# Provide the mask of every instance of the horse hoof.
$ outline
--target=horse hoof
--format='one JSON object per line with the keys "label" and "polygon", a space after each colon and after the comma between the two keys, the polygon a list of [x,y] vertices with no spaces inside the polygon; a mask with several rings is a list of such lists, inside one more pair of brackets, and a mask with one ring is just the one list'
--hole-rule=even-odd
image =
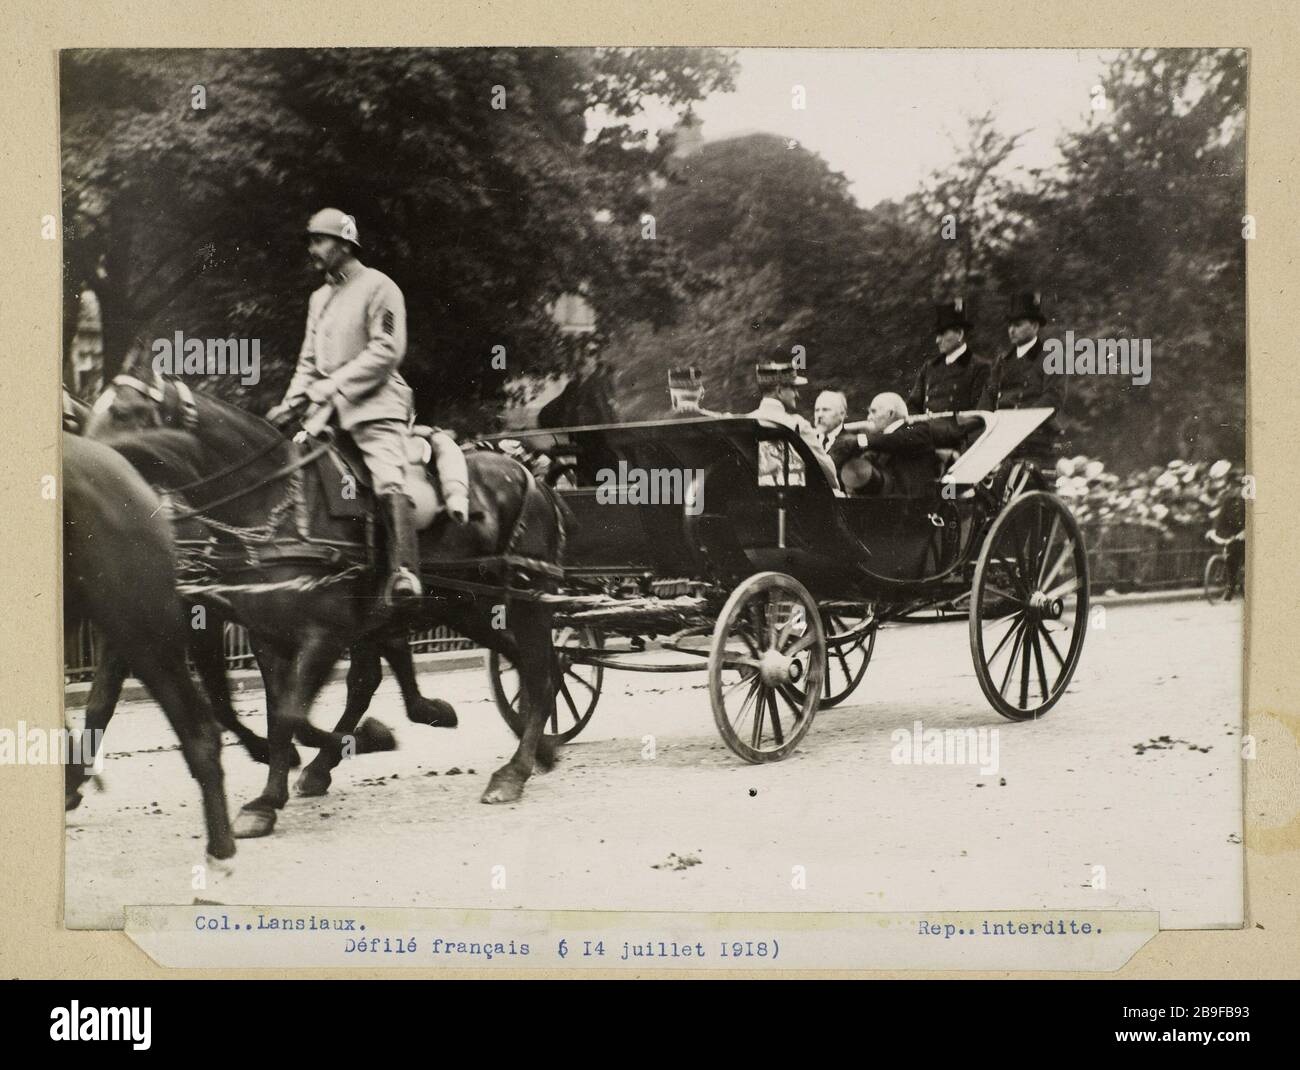
{"label": "horse hoof", "polygon": [[65,812],[76,809],[83,800],[83,795],[78,791],[65,796]]}
{"label": "horse hoof", "polygon": [[234,875],[234,866],[232,860],[236,850],[233,839],[228,846],[223,846],[215,849],[210,846],[206,856],[206,865],[210,874],[220,878],[228,878]]}
{"label": "horse hoof", "polygon": [[269,835],[275,827],[277,816],[273,810],[252,809],[244,808],[239,813],[234,822],[233,830],[235,838],[257,838]]}
{"label": "horse hoof", "polygon": [[396,738],[386,726],[373,718],[366,718],[358,727],[354,734],[357,754],[373,753],[396,750],[397,746]]}
{"label": "horse hoof", "polygon": [[326,795],[332,782],[332,776],[327,772],[318,772],[308,766],[298,778],[295,784],[295,791],[299,796],[310,797]]}
{"label": "horse hoof", "polygon": [[512,779],[493,777],[480,802],[491,805],[518,801],[521,797],[523,792],[523,784]]}
{"label": "horse hoof", "polygon": [[454,709],[449,703],[439,699],[421,699],[407,712],[410,722],[436,728],[455,728],[458,724],[458,719]]}

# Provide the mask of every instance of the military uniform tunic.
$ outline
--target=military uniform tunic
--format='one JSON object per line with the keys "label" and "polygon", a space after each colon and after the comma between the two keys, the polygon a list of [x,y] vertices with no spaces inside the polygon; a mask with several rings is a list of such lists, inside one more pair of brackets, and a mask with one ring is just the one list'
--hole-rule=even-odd
{"label": "military uniform tunic", "polygon": [[378,495],[403,490],[405,461],[404,436],[413,412],[411,389],[397,370],[406,350],[405,302],[398,286],[384,273],[356,262],[311,294],[305,336],[295,373],[284,398],[286,404],[303,395],[315,403],[333,399],[337,424],[351,436],[363,454]]}

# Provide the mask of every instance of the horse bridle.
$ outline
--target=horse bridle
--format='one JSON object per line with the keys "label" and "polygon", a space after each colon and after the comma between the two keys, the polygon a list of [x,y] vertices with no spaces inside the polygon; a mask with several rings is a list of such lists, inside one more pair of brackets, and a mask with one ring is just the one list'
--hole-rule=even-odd
{"label": "horse bridle", "polygon": [[[191,390],[182,380],[165,377],[161,388],[128,374],[120,374],[111,381],[110,387],[122,386],[136,390],[162,407],[163,422],[173,425],[176,421],[169,411],[165,386],[169,384],[175,388],[179,423],[185,431],[192,432],[197,429],[199,420],[197,403]],[[200,509],[193,509],[172,519],[203,518],[203,511],[222,505],[284,478],[313,461],[328,449],[328,443],[317,449],[309,452],[260,482],[242,488],[215,501],[207,503]],[[271,439],[264,447],[220,470],[185,484],[167,489],[173,494],[182,494],[227,477],[261,459],[278,447],[284,445],[284,439]]]}
{"label": "horse bridle", "polygon": [[111,382],[110,387],[124,386],[135,390],[148,397],[161,407],[165,423],[175,423],[169,412],[165,387],[169,384],[174,387],[179,411],[178,417],[181,428],[187,431],[193,431],[198,425],[198,409],[192,391],[184,382],[178,379],[163,379],[163,387],[155,386],[129,374],[119,374]]}

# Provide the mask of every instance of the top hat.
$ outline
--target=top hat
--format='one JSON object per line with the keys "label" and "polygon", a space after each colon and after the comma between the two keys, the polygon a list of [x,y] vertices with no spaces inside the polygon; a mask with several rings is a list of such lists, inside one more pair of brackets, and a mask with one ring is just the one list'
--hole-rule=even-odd
{"label": "top hat", "polygon": [[791,362],[769,361],[756,366],[755,371],[759,385],[764,388],[769,388],[786,386],[795,387],[807,385],[808,380],[797,374]]}
{"label": "top hat", "polygon": [[959,297],[951,301],[936,305],[936,333],[951,329],[957,329],[965,331],[971,330],[972,325],[966,317],[964,299]]}
{"label": "top hat", "polygon": [[1042,310],[1041,292],[1035,291],[1015,295],[1010,303],[1006,317],[1009,322],[1014,320],[1025,319],[1035,320],[1040,326],[1046,323],[1047,319]]}

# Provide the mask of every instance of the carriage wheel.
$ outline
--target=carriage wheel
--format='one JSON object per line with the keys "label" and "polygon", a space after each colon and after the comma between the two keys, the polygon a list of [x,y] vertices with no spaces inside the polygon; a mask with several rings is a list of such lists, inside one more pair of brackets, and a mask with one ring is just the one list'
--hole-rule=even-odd
{"label": "carriage wheel", "polygon": [[766,571],[747,578],[731,594],[716,621],[708,664],[710,697],[716,725],[726,745],[743,760],[755,764],[780,760],[791,753],[810,728],[820,700],[826,669],[826,641],[817,604],[807,590],[791,576]]}
{"label": "carriage wheel", "polygon": [[1225,600],[1227,593],[1227,563],[1225,554],[1215,554],[1207,562],[1204,574],[1204,596],[1211,604]]}
{"label": "carriage wheel", "polygon": [[[603,634],[593,628],[563,627],[553,630],[554,657],[553,668],[556,679],[555,712],[550,719],[548,737],[558,744],[570,742],[586,727],[597,706],[603,682],[603,667],[574,662],[564,651],[565,646],[603,647]],[[488,673],[493,696],[499,711],[516,736],[521,736],[523,728],[519,710],[521,683],[518,671],[508,659],[494,651],[489,654]]]}
{"label": "carriage wheel", "polygon": [[[878,627],[871,607],[863,607],[862,611],[824,611],[822,615],[823,630],[826,638],[826,667],[823,676],[822,696],[818,708],[822,710],[834,707],[850,696],[861,683],[873,653]],[[802,679],[790,685],[791,692],[803,695]]]}
{"label": "carriage wheel", "polygon": [[998,712],[1012,720],[1031,720],[1044,714],[1062,697],[1078,664],[1087,627],[1088,605],[1087,551],[1077,523],[1065,504],[1048,492],[1036,491],[1023,494],[1010,503],[994,522],[982,548],[973,583],[969,621],[971,651],[979,683],[986,697]]}

